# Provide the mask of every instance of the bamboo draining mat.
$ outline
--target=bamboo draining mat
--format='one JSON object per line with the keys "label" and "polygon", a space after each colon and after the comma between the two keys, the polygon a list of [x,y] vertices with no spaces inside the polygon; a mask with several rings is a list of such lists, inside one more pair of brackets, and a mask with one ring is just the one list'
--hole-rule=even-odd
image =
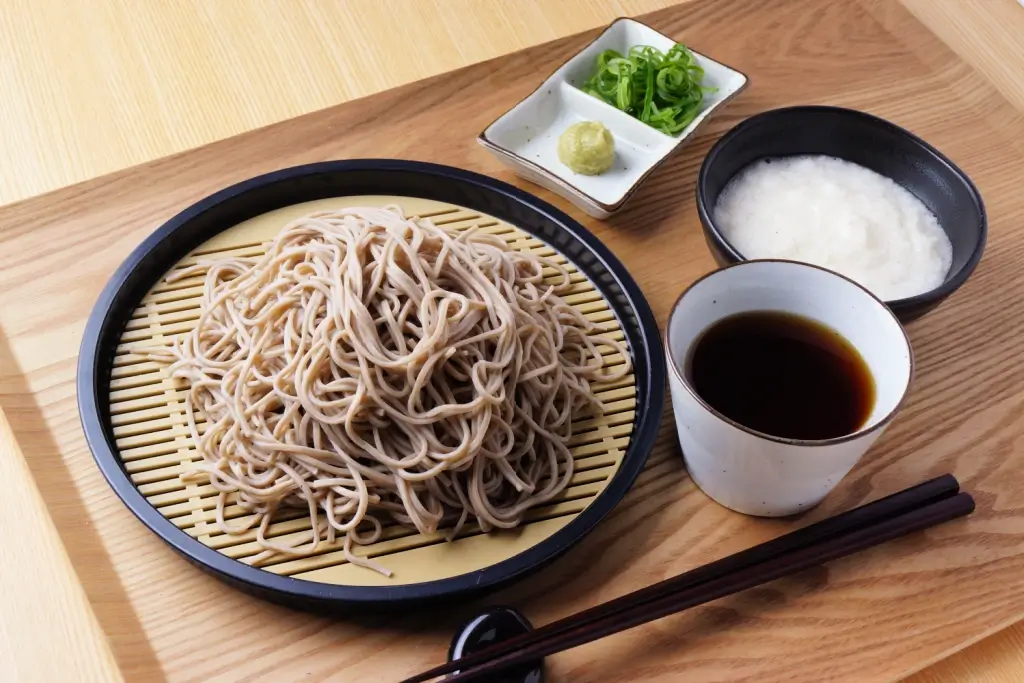
{"label": "bamboo draining mat", "polygon": [[[860,107],[908,127],[945,151],[973,177],[985,197],[991,223],[990,246],[978,271],[960,292],[909,330],[919,359],[912,399],[880,443],[810,518],[817,518],[945,471],[953,471],[978,498],[981,509],[972,519],[683,615],[560,656],[551,663],[554,681],[673,681],[680,675],[722,681],[892,681],[1021,617],[1024,607],[1024,448],[1021,444],[1024,362],[1015,351],[1024,327],[1024,303],[1016,295],[1024,276],[1016,266],[1024,246],[1024,197],[1020,195],[1024,121],[999,93],[899,5],[882,0],[715,0],[648,16],[649,23],[750,74],[752,87],[642,189],[628,210],[606,224],[587,219],[545,191],[529,188],[583,220],[630,267],[662,321],[682,286],[713,267],[701,237],[692,199],[696,168],[714,139],[736,121],[769,107],[814,102]],[[534,87],[538,79],[594,35],[567,39],[315,114],[0,210],[0,313],[5,409],[126,680],[284,680],[389,681],[437,661],[463,609],[447,615],[366,624],[316,619],[253,601],[187,566],[129,516],[102,481],[81,438],[73,397],[74,360],[83,321],[108,275],[141,239],[173,213],[226,184],[281,166],[337,157],[393,156],[445,162],[513,179],[471,141],[477,131]],[[619,509],[583,544],[530,582],[494,598],[520,606],[542,623],[778,534],[793,524],[741,518],[708,502],[689,482],[680,465],[670,423],[645,472]]]}
{"label": "bamboo draining mat", "polygon": [[[204,278],[199,274],[167,283],[162,277],[137,306],[120,340],[110,384],[110,414],[119,454],[137,488],[155,508],[190,536],[232,558],[248,564],[260,551],[255,530],[237,535],[223,533],[216,524],[217,491],[208,484],[182,482],[180,475],[201,459],[187,427],[184,400],[187,383],[171,378],[165,366],[151,362],[144,350],[164,346],[192,331],[199,316]],[[593,387],[606,407],[604,414],[578,417],[570,447],[575,463],[570,485],[555,500],[528,513],[525,523],[512,532],[481,534],[477,525],[468,525],[455,542],[446,542],[444,530],[425,536],[398,526],[386,526],[381,542],[354,548],[358,555],[372,557],[395,573],[390,578],[345,562],[340,541],[323,547],[313,556],[302,558],[279,556],[263,565],[267,571],[310,581],[350,585],[399,585],[452,577],[498,563],[530,548],[563,527],[598,497],[617,470],[630,440],[635,413],[635,379],[632,372],[617,382]],[[261,256],[267,243],[288,222],[313,212],[355,206],[401,206],[405,215],[426,218],[448,230],[461,231],[470,228],[502,237],[512,249],[531,252],[559,262],[571,273],[571,288],[563,297],[609,338],[621,341],[625,338],[606,300],[587,278],[552,248],[514,226],[484,214],[441,202],[405,197],[358,196],[317,200],[278,209],[229,228],[196,248],[169,271],[226,258]],[[281,542],[296,541],[312,528],[306,510],[298,510],[269,526],[267,536]],[[232,499],[224,514],[231,524],[238,525],[246,514]],[[624,361],[619,354],[608,351],[606,360],[611,368]],[[551,271],[552,283],[562,277]]]}

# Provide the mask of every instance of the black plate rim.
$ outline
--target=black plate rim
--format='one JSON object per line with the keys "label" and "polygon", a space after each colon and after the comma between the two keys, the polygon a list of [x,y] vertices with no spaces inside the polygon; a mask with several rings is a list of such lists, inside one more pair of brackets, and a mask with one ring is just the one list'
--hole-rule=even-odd
{"label": "black plate rim", "polygon": [[[300,608],[336,610],[354,607],[382,607],[409,606],[433,602],[439,599],[476,595],[507,585],[547,565],[585,537],[621,501],[642,470],[658,434],[665,402],[666,365],[656,318],[638,285],[623,265],[602,242],[574,219],[546,202],[507,183],[475,172],[432,163],[389,159],[356,159],[313,163],[266,173],[224,188],[181,211],[148,236],[117,269],[101,293],[86,323],[80,350],[76,385],[80,418],[87,443],[102,474],[123,503],[147,527],[188,560],[230,584],[264,598]],[[632,355],[645,354],[647,394],[635,408],[634,430],[618,471],[597,498],[566,525],[541,542],[512,557],[485,568],[449,578],[413,584],[390,586],[357,586],[329,584],[278,575],[229,558],[186,534],[152,506],[134,485],[115,452],[108,434],[98,379],[105,377],[100,343],[112,323],[114,308],[127,282],[150,252],[168,242],[180,228],[206,211],[241,194],[258,191],[279,182],[310,175],[353,170],[395,171],[425,174],[447,181],[471,185],[485,193],[495,193],[556,223],[590,251],[613,278],[628,300],[637,322],[640,344],[631,343]]]}

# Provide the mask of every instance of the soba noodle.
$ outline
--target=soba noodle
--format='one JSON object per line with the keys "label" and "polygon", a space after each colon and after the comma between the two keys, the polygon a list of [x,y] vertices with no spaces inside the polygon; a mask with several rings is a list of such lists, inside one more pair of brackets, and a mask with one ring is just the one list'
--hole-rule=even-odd
{"label": "soba noodle", "polygon": [[[352,553],[352,545],[376,543],[388,518],[425,534],[449,525],[451,538],[470,520],[485,531],[518,526],[528,509],[554,499],[568,485],[574,469],[569,449],[574,417],[602,409],[590,383],[616,380],[628,372],[628,353],[621,343],[596,334],[593,324],[558,296],[570,287],[570,274],[555,261],[511,249],[502,238],[473,230],[452,233],[423,219],[406,218],[398,207],[322,211],[289,223],[258,259],[234,258],[177,270],[171,277],[178,279],[206,272],[201,314],[194,330],[152,357],[170,364],[170,374],[187,382],[188,427],[202,459],[185,478],[207,480],[218,492],[216,523],[225,533],[240,534],[254,528],[261,551],[256,564],[281,555],[303,556],[340,541],[348,561],[388,573],[382,566]],[[268,537],[269,525],[287,509],[306,509],[312,530],[287,544]],[[237,521],[227,519],[234,503],[245,513]],[[627,361],[609,366],[601,351]]]}

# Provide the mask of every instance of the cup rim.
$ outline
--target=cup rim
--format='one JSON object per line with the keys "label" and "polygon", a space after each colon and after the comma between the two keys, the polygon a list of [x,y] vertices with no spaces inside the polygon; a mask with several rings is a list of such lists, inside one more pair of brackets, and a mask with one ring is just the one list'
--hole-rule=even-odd
{"label": "cup rim", "polygon": [[[669,360],[670,370],[685,390],[708,412],[729,425],[758,438],[781,444],[805,447],[819,447],[844,443],[862,438],[888,425],[906,402],[915,374],[915,362],[913,348],[903,325],[893,311],[880,299],[864,286],[848,277],[825,267],[800,261],[785,259],[756,259],[740,261],[723,266],[703,275],[688,285],[678,296],[670,309],[663,336],[663,340]],[[846,281],[862,291],[893,319],[901,333],[908,351],[909,371],[901,396],[890,411],[870,426],[861,428],[849,434],[827,439],[797,439],[773,435],[750,428],[728,417],[707,403],[690,384],[676,359],[670,337],[672,319],[682,300],[689,292],[706,279],[727,270],[761,263],[779,263],[818,270]]]}

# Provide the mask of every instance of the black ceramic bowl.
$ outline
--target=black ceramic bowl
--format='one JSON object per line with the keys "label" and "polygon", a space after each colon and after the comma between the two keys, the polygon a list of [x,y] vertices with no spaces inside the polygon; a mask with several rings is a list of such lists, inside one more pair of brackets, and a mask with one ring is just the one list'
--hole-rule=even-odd
{"label": "black ceramic bowl", "polygon": [[936,216],[952,243],[952,264],[944,282],[938,287],[921,295],[885,302],[903,323],[912,321],[934,308],[967,280],[982,256],[987,236],[987,221],[981,195],[966,174],[940,152],[913,134],[889,122],[859,111],[825,106],[801,106],[772,110],[749,118],[724,135],[713,147],[702,164],[697,182],[697,206],[706,241],[716,261],[722,266],[746,259],[726,239],[712,221],[712,211],[724,187],[743,168],[760,158],[799,155],[827,155],[851,161],[893,179],[918,197]]}

